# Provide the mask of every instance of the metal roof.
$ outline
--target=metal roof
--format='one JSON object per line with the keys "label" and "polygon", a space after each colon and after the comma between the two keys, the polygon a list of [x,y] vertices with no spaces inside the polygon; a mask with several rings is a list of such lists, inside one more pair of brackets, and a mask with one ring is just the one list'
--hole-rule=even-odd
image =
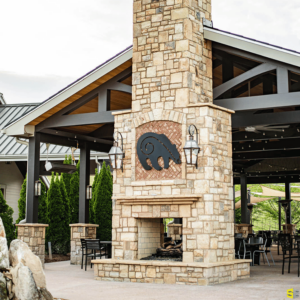
{"label": "metal roof", "polygon": [[[19,118],[23,115],[29,112],[39,105],[38,103],[32,103],[28,104],[22,104],[0,105],[0,161],[27,161],[27,149],[28,147],[17,142],[15,138],[1,133],[1,129],[2,129],[9,123]],[[48,155],[50,159],[63,160],[66,154],[71,154],[71,148],[63,146],[55,145],[50,145]],[[47,151],[45,143],[41,143],[40,152],[41,160],[46,160],[47,156]],[[107,154],[91,151],[92,156],[98,156],[102,158],[107,158]],[[79,149],[74,152],[76,158],[78,158],[80,153]]]}

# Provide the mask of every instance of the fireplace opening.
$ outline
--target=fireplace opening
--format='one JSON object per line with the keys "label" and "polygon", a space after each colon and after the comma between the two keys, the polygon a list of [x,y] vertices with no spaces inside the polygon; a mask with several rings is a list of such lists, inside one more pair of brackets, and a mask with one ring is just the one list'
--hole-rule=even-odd
{"label": "fireplace opening", "polygon": [[182,219],[176,218],[177,219],[167,218],[153,218],[149,219],[138,219],[138,258],[142,260],[161,260],[165,261],[169,260],[174,261],[182,261],[182,255],[183,251],[182,246]]}

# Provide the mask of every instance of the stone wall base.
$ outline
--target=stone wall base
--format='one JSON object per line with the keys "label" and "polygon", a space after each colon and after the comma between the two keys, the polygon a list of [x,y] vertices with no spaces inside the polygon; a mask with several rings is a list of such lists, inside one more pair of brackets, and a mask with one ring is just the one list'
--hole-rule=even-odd
{"label": "stone wall base", "polygon": [[[82,261],[81,239],[96,239],[96,230],[99,225],[89,224],[83,224],[79,223],[81,224],[70,224],[71,232],[71,252],[70,263],[73,265],[81,265]],[[90,262],[90,257],[88,260],[88,265]],[[85,258],[87,257],[84,257],[84,265],[85,263]]]}
{"label": "stone wall base", "polygon": [[209,263],[187,263],[177,262],[155,261],[146,261],[112,260],[93,260],[94,266],[94,274],[96,280],[107,281],[130,282],[148,283],[190,285],[211,285],[243,279],[250,277],[250,264],[251,260],[235,260],[227,262]]}
{"label": "stone wall base", "polygon": [[26,243],[32,252],[40,258],[43,267],[44,267],[45,255],[45,240],[46,230],[47,224],[32,224],[27,223],[23,224],[15,224],[18,228],[18,239]]}

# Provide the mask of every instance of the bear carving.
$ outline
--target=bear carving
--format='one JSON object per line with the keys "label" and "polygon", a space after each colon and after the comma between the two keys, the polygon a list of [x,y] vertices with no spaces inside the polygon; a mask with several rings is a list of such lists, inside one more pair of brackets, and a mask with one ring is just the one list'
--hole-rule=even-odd
{"label": "bear carving", "polygon": [[175,144],[171,144],[170,140],[163,134],[158,134],[150,132],[142,135],[139,139],[137,143],[137,152],[139,160],[144,168],[144,169],[149,170],[153,168],[147,164],[147,159],[150,159],[152,166],[159,171],[163,169],[158,163],[158,158],[162,157],[164,161],[164,168],[167,169],[169,168],[169,159],[171,159],[177,164],[181,164],[180,156]]}

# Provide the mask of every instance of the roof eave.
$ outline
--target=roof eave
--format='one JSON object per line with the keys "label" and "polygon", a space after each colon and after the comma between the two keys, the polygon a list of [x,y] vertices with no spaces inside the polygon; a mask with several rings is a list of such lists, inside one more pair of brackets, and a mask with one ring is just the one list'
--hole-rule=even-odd
{"label": "roof eave", "polygon": [[3,129],[5,134],[9,136],[27,137],[33,134],[35,130],[34,126],[27,130],[27,124],[34,120],[38,117],[68,98],[95,81],[116,68],[120,65],[131,59],[133,53],[132,48],[128,48],[128,49],[113,59],[109,61],[105,64],[94,70],[94,72],[88,74],[79,81],[70,86],[65,89],[60,93],[55,95],[51,98],[44,102],[36,108],[31,111],[27,115],[23,116]]}
{"label": "roof eave", "polygon": [[300,67],[300,54],[294,53],[287,50],[282,49],[274,47],[270,45],[259,43],[258,41],[254,41],[228,33],[208,27],[204,27],[204,38],[208,40],[232,47],[255,54],[272,59],[295,66]]}

